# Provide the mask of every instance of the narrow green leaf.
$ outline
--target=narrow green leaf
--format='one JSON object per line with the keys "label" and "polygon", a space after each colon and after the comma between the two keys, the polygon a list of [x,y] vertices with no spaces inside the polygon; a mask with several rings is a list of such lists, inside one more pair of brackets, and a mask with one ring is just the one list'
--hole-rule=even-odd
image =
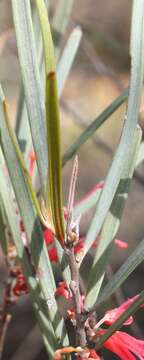
{"label": "narrow green leaf", "polygon": [[48,353],[49,357],[53,359],[53,356],[55,351],[58,347],[58,342],[55,335],[53,327],[51,322],[47,316],[44,308],[44,312],[43,310],[43,298],[41,303],[39,300],[39,298],[38,287],[35,280],[33,281],[31,281],[31,288],[30,286],[31,291],[32,301],[35,313],[35,315],[38,319],[38,321],[43,339],[46,349]]}
{"label": "narrow green leaf", "polygon": [[[84,197],[75,205],[73,214],[75,219],[80,215],[83,215],[90,210],[93,206],[97,204],[98,200],[99,200],[102,189],[102,185],[100,188],[98,183],[94,188],[90,190],[88,194],[84,195]],[[142,141],[139,147],[139,152],[136,160],[135,169],[144,159],[144,142]]]}
{"label": "narrow green leaf", "polygon": [[123,209],[126,198],[127,198],[131,179],[133,175],[134,170],[137,156],[142,135],[142,132],[139,126],[135,131],[135,135],[127,158],[127,163],[123,172],[122,171],[122,176],[117,190],[111,206],[104,223],[100,236],[91,270],[89,276],[89,278],[87,290],[87,294],[85,302],[85,307],[90,308],[95,303],[100,290],[104,275],[107,264],[109,260],[109,256],[111,252],[111,245],[112,247],[114,237],[115,237],[119,227]]}
{"label": "narrow green leaf", "polygon": [[144,259],[144,241],[143,239],[140,243],[128,258],[115,274],[113,276],[111,280],[104,288],[99,296],[97,301],[93,307],[93,309],[99,305],[101,303],[105,301],[121,286],[128,277],[141,263]]}
{"label": "narrow green leaf", "polygon": [[36,158],[42,190],[45,194],[45,190],[47,171],[47,158],[45,128],[45,113],[44,102],[42,88],[41,84],[35,44],[32,21],[31,15],[30,0],[12,0],[13,15],[17,41],[18,51],[23,83],[25,97],[28,114],[29,121],[33,142],[34,149],[36,154]]}
{"label": "narrow green leaf", "polygon": [[62,191],[62,187],[61,178],[62,180],[61,172],[61,168],[60,145],[60,131],[59,114],[59,110],[56,95],[57,90],[56,86],[56,82],[55,75],[49,78],[48,77],[46,88],[46,107],[47,121],[48,143],[48,161],[49,165],[48,170],[48,182],[47,186],[48,196],[52,213],[52,218],[54,223],[54,227],[56,231],[56,235],[63,245],[64,239],[64,227],[63,208]]}
{"label": "narrow green leaf", "polygon": [[[22,151],[27,162],[28,158],[29,152],[32,148],[32,142],[31,133],[29,125],[28,118],[27,110],[25,102],[24,91],[23,85],[21,83],[17,110],[16,119],[16,125],[15,130],[16,128],[16,134]],[[41,64],[42,54],[42,40],[40,35],[41,35],[39,23],[39,19],[38,18],[35,4],[33,4],[32,9],[32,18],[35,37],[35,41],[38,55],[38,62],[41,73],[42,68]],[[48,7],[48,2],[45,0],[45,2]]]}
{"label": "narrow green leaf", "polygon": [[50,26],[48,18],[48,14],[47,9],[45,5],[44,0],[36,0],[36,5],[39,17],[41,30],[43,39],[44,51],[45,69],[46,75],[47,77],[49,73],[55,71],[55,59],[53,43]]}
{"label": "narrow green leaf", "polygon": [[[96,205],[100,197],[100,196],[102,189],[103,188],[96,185],[93,189],[90,190],[88,194],[84,195],[84,197],[75,205],[73,214],[75,219],[80,215],[84,215],[87,212],[95,205]],[[139,147],[139,152],[136,161],[135,168],[143,161],[144,157],[144,142],[142,141]]]}
{"label": "narrow green leaf", "polygon": [[[0,197],[0,244],[2,248],[3,252],[4,255],[7,256],[7,250],[8,242],[5,231],[6,222],[3,220],[7,220],[4,217],[4,206],[1,196]],[[2,189],[1,190],[2,192]]]}
{"label": "narrow green leaf", "polygon": [[135,130],[137,125],[139,108],[142,85],[144,67],[143,63],[144,59],[143,53],[144,55],[144,35],[143,20],[144,14],[143,10],[144,4],[144,0],[140,0],[139,2],[134,1],[133,12],[133,21],[135,21],[135,31],[137,36],[133,38],[132,55],[132,64],[129,96],[128,103],[127,113],[125,118],[125,122],[119,144],[111,166],[105,181],[104,186],[97,207],[96,212],[93,219],[86,238],[85,243],[85,255],[91,246],[94,240],[98,235],[104,222],[107,213],[111,205],[123,171],[127,162],[128,153],[132,143]]}
{"label": "narrow green leaf", "polygon": [[62,37],[65,31],[68,24],[72,8],[74,0],[60,0],[55,12],[55,14],[52,23],[53,30],[54,36],[55,52],[55,56],[57,60],[59,58],[61,41],[62,41]]}
{"label": "narrow green leaf", "polygon": [[23,220],[25,229],[30,247],[31,251],[32,259],[34,265],[39,279],[39,284],[41,288],[44,298],[46,307],[50,318],[53,324],[54,329],[58,339],[61,339],[62,331],[65,338],[64,340],[67,342],[66,330],[63,327],[64,323],[59,313],[54,295],[55,283],[51,265],[48,255],[46,246],[43,237],[40,224],[36,216],[30,196],[28,189],[27,189],[23,173],[18,160],[6,127],[3,109],[4,97],[1,91],[1,97],[0,116],[1,120],[0,124],[1,136],[2,147],[7,165],[8,167],[9,173],[13,186],[18,204],[21,216]]}
{"label": "narrow green leaf", "polygon": [[62,274],[63,278],[67,285],[69,285],[71,280],[71,275],[69,267],[67,257],[66,259],[65,253],[59,242],[56,240],[55,239],[55,244],[57,252],[59,264],[60,264]]}
{"label": "narrow green leaf", "polygon": [[[31,146],[28,144],[31,144],[31,137],[29,133],[29,126],[27,116],[27,110],[25,105],[24,94],[23,86],[21,85],[20,93],[16,118],[16,133],[18,137],[21,148],[25,152],[26,150],[26,159],[28,153]],[[53,19],[55,30],[57,33],[61,32],[61,34],[57,40],[56,41],[56,47],[55,56],[57,60],[59,56],[61,40],[63,33],[65,30],[68,23],[71,11],[72,4],[71,0],[66,1],[64,5],[62,1],[64,0],[60,1],[58,6],[57,6],[55,14]],[[37,47],[40,48],[40,29],[39,25],[39,21],[37,21],[37,14],[35,4],[33,4],[32,9],[32,17],[35,35],[36,43]],[[40,49],[39,54],[39,64],[41,63],[42,53],[41,49]],[[49,1],[45,0],[45,3],[48,9],[49,3]]]}
{"label": "narrow green leaf", "polygon": [[[64,51],[62,55],[62,58],[60,62],[60,66],[58,66],[58,77],[61,88],[59,91],[59,97],[60,95],[69,72],[76,53],[81,37],[81,31],[79,28],[75,28],[72,32],[68,41],[66,44]],[[67,266],[66,265],[66,260],[64,256],[63,255],[63,250],[59,245],[57,241],[56,242],[56,247],[58,247],[57,251],[58,253],[59,260],[62,266],[64,279],[69,283],[70,281],[70,274]],[[21,138],[23,138],[27,139],[26,156],[27,158],[28,150],[29,148],[30,150],[30,142],[32,141],[28,141],[28,127],[27,127],[25,122],[23,120],[23,124],[26,126],[21,126],[19,130],[20,130]],[[34,13],[34,20],[33,18],[34,24],[34,28],[36,28],[37,36],[38,39],[39,31],[39,27],[35,18],[35,11]],[[60,75],[64,61],[65,63],[65,75],[61,81],[60,80]],[[59,18],[57,18],[57,26],[59,26]],[[26,120],[24,116],[22,118]],[[68,7],[68,2],[67,5]],[[67,20],[68,22],[68,17]]]}
{"label": "narrow green leaf", "polygon": [[70,160],[72,156],[73,156],[77,153],[80,148],[95,132],[114,112],[115,111],[123,104],[126,100],[128,96],[128,89],[125,89],[122,94],[115,99],[96,119],[90,124],[69,148],[65,153],[63,157],[62,163],[63,167],[69,159]]}
{"label": "narrow green leaf", "polygon": [[16,210],[15,208],[11,190],[7,183],[4,173],[5,166],[4,161],[2,154],[0,149],[0,195],[2,199],[5,209],[6,216],[12,236],[16,246],[19,259],[20,260],[25,277],[26,277],[30,292],[30,295],[32,299],[32,303],[35,309],[35,313],[43,335],[44,332],[46,336],[49,340],[49,346],[47,346],[48,354],[52,355],[51,354],[51,347],[56,350],[57,346],[56,339],[52,325],[48,317],[45,316],[42,312],[41,304],[40,300],[38,287],[39,287],[37,280],[35,279],[33,266],[30,264],[28,255],[26,250],[22,242],[20,230],[18,217],[16,214]]}
{"label": "narrow green leaf", "polygon": [[34,206],[38,216],[44,226],[47,227],[48,225],[48,224],[45,220],[41,212],[40,206],[33,187],[31,179],[22,154],[20,148],[18,144],[17,139],[13,130],[10,124],[9,116],[8,111],[8,107],[5,101],[4,101],[3,105],[5,114],[5,120],[8,132],[13,145],[15,150],[16,155],[18,159],[21,169],[22,169],[26,184],[29,190],[33,203]]}
{"label": "narrow green leaf", "polygon": [[[28,159],[29,151],[31,150],[32,146],[32,142],[30,130],[27,115],[27,111],[24,98],[24,90],[22,84],[21,87],[18,105],[16,120],[16,132],[19,142],[21,149],[24,153],[24,155],[27,162]],[[61,8],[61,4],[57,7],[55,15],[53,21],[54,21],[54,25],[58,32],[58,29],[62,30],[61,36],[57,39],[56,44],[56,49],[55,54],[56,60],[59,56],[60,48],[62,34],[64,31],[67,25],[69,19],[71,7],[73,5],[68,1],[67,1],[64,8],[63,9],[62,14],[60,10]],[[40,46],[40,30],[39,23],[37,20],[37,15],[35,10],[35,3],[32,8],[32,14],[35,36],[36,40],[36,44],[39,49],[39,55],[38,53],[39,62],[38,60],[40,66],[42,55],[42,50]],[[61,91],[59,89],[58,91],[60,97],[64,84],[61,83]],[[74,49],[71,56],[71,64],[72,62],[72,55],[74,58]],[[45,2],[48,9],[48,2],[45,0]],[[75,52],[76,50],[76,42],[74,46],[75,48]],[[65,74],[64,81],[66,81],[66,76]],[[63,29],[61,29],[61,24],[62,26],[64,25]],[[60,73],[58,69],[58,78]],[[67,72],[67,77],[68,75],[68,70]],[[67,48],[67,43],[66,46]],[[61,61],[62,63],[62,58]],[[70,67],[69,70],[70,72]]]}
{"label": "narrow green leaf", "polygon": [[40,20],[41,27],[44,47],[45,66],[46,76],[46,113],[47,133],[48,155],[48,172],[47,195],[47,209],[50,220],[54,229],[54,232],[62,245],[64,241],[64,229],[63,206],[62,194],[61,171],[60,142],[60,127],[59,110],[56,77],[55,66],[54,51],[50,27],[47,14],[47,11],[43,0],[36,0],[36,3]]}
{"label": "narrow green leaf", "polygon": [[81,28],[77,26],[71,33],[65,47],[57,67],[57,72],[58,92],[59,97],[62,93],[64,86],[69,74],[71,68],[75,58],[82,36],[82,32]]}
{"label": "narrow green leaf", "polygon": [[16,121],[15,130],[18,137],[19,135],[19,134],[21,126],[21,122],[23,115],[23,110],[24,112],[23,107],[25,106],[24,101],[24,91],[22,83],[20,86],[20,92],[18,102],[16,116]]}

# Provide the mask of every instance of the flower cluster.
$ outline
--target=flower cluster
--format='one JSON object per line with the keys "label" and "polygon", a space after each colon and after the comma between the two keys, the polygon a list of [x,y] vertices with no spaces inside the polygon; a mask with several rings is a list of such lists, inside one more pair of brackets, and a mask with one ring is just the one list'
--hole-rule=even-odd
{"label": "flower cluster", "polygon": [[[136,339],[136,338],[124,332],[120,331],[116,331],[109,339],[104,342],[103,347],[114,353],[122,360],[136,360],[137,356],[140,360],[144,360],[144,341]],[[96,343],[97,339],[105,333],[107,329],[101,329],[100,326],[104,324],[105,325],[112,325],[123,313],[137,298],[140,295],[137,295],[127,300],[120,306],[106,312],[102,319],[99,320],[91,331],[90,340]],[[67,347],[69,348],[60,349],[56,351],[54,359],[58,360],[62,359],[62,355],[67,353],[75,352],[77,355],[77,360],[87,359],[91,359],[91,360],[95,359],[100,360],[100,355],[93,349],[89,349],[75,348]],[[71,295],[69,290],[65,283],[60,283],[56,291],[56,295],[62,296],[69,300],[71,299]],[[72,320],[74,319],[75,315],[74,309],[67,310],[67,316]],[[134,320],[131,315],[123,325],[131,325]],[[89,328],[89,318],[85,322],[85,327]],[[144,305],[140,306],[143,307]]]}
{"label": "flower cluster", "polygon": [[[107,349],[113,353],[114,353],[122,360],[136,360],[137,356],[140,360],[144,360],[144,341],[138,339],[124,332],[120,331],[116,331],[108,340],[106,340],[103,346]],[[106,331],[107,330],[99,330],[96,335],[97,336],[103,335]]]}
{"label": "flower cluster", "polygon": [[51,231],[52,230],[46,229],[44,229],[43,234],[45,242],[47,246],[49,257],[51,261],[51,262],[55,263],[58,262],[58,258],[55,246],[54,245],[54,237]]}

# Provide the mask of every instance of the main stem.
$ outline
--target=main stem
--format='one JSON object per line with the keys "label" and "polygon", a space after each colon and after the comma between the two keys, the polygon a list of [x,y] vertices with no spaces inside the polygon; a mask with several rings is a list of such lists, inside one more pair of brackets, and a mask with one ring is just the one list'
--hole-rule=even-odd
{"label": "main stem", "polygon": [[75,310],[76,322],[76,346],[81,346],[82,348],[86,347],[86,343],[87,343],[86,339],[86,335],[85,331],[83,318],[82,314],[81,303],[80,286],[79,277],[79,270],[75,257],[74,251],[74,247],[70,248],[72,249],[67,249],[66,253],[67,253],[69,265],[71,273],[71,279],[70,288],[72,292],[73,296]]}

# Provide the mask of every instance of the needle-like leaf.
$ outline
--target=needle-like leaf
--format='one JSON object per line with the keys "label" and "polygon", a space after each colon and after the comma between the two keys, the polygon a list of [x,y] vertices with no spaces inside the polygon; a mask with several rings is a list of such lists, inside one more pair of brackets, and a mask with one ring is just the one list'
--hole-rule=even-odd
{"label": "needle-like leaf", "polygon": [[131,179],[133,175],[134,170],[137,157],[142,134],[140,127],[138,127],[135,132],[135,135],[130,149],[128,154],[127,163],[124,170],[116,193],[109,211],[106,217],[100,236],[96,250],[96,252],[90,273],[89,278],[87,289],[87,294],[85,302],[85,307],[90,308],[95,303],[99,293],[104,276],[105,270],[109,260],[109,256],[111,252],[111,248],[112,242],[118,230],[120,224],[120,220],[122,215],[124,204],[127,198]]}
{"label": "needle-like leaf", "polygon": [[65,84],[69,74],[71,68],[75,58],[82,36],[82,32],[81,28],[77,26],[71,33],[68,40],[66,44],[63,52],[59,61],[57,68],[57,73],[58,91],[58,95],[60,98],[60,94],[61,96]]}
{"label": "needle-like leaf", "polygon": [[74,0],[60,0],[54,15],[52,23],[53,23],[54,40],[55,46],[55,56],[57,60],[59,58],[61,41],[62,40],[62,36],[64,33],[66,29],[70,16]]}
{"label": "needle-like leaf", "polygon": [[[58,311],[57,305],[54,294],[55,286],[55,282],[50,261],[48,255],[47,249],[44,241],[40,224],[35,212],[30,196],[29,192],[24,179],[23,172],[21,168],[14,148],[10,138],[5,121],[5,100],[2,89],[0,93],[1,98],[0,115],[1,119],[0,123],[1,137],[1,142],[6,162],[8,167],[9,173],[13,186],[21,215],[22,217],[30,248],[33,262],[39,281],[40,288],[43,294],[45,305],[49,316],[53,324],[56,335],[58,339],[64,338],[64,342],[68,343],[67,342],[67,338],[65,330],[63,321]],[[62,337],[62,328],[63,330],[64,337]]]}
{"label": "needle-like leaf", "polygon": [[63,205],[62,194],[61,171],[60,141],[60,127],[59,110],[57,90],[56,73],[55,66],[54,51],[50,27],[47,14],[47,10],[43,0],[36,0],[36,3],[40,20],[41,27],[43,40],[44,50],[45,63],[46,81],[46,114],[47,134],[48,156],[48,168],[47,191],[47,202],[46,206],[47,210],[47,215],[49,218],[57,238],[63,245],[64,241],[64,228]]}
{"label": "needle-like leaf", "polygon": [[23,84],[26,104],[27,108],[29,121],[33,142],[34,149],[36,154],[36,158],[43,195],[45,196],[45,191],[47,172],[47,151],[45,129],[45,111],[43,94],[39,71],[33,28],[31,13],[31,8],[29,0],[21,0],[20,2],[16,0],[12,0],[12,4],[14,23],[16,32],[17,44]]}
{"label": "needle-like leaf", "polygon": [[88,251],[96,237],[97,237],[100,231],[103,224],[108,211],[111,205],[123,171],[126,165],[129,152],[137,124],[141,93],[142,88],[144,65],[144,24],[143,20],[144,16],[144,0],[140,0],[139,2],[134,1],[133,9],[133,13],[132,30],[133,28],[133,23],[135,24],[131,39],[131,52],[132,62],[131,75],[129,96],[128,103],[127,114],[126,112],[125,122],[119,144],[108,174],[104,183],[104,185],[97,207],[96,211],[87,235],[85,243],[85,255],[87,251]]}
{"label": "needle-like leaf", "polygon": [[18,257],[21,263],[23,271],[28,283],[30,294],[35,312],[35,314],[43,336],[47,337],[49,340],[47,346],[48,355],[53,356],[54,351],[57,347],[57,343],[55,334],[53,329],[52,324],[47,315],[43,311],[43,305],[42,307],[43,300],[40,293],[39,285],[35,277],[34,269],[31,263],[30,263],[26,248],[25,248],[21,238],[21,236],[18,217],[16,213],[16,209],[14,203],[11,190],[6,181],[5,176],[5,171],[4,173],[5,166],[4,159],[0,149],[0,196],[4,205],[5,213],[8,225],[13,239],[16,246],[17,250]]}

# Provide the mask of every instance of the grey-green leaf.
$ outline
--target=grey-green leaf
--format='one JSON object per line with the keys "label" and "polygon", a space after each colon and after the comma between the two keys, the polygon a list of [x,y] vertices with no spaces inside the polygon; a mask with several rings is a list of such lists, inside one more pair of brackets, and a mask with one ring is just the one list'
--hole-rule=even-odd
{"label": "grey-green leaf", "polygon": [[16,0],[12,0],[13,15],[17,41],[18,51],[23,83],[25,97],[28,114],[29,121],[33,142],[34,149],[36,154],[36,158],[41,184],[42,189],[44,193],[46,183],[47,169],[47,151],[45,129],[45,110],[43,94],[40,78],[36,49],[32,23],[30,1],[28,0],[21,0],[20,2]]}
{"label": "grey-green leaf", "polygon": [[5,122],[5,118],[3,108],[3,104],[5,100],[4,96],[1,91],[0,117],[1,121],[0,122],[1,137],[2,147],[7,165],[8,167],[9,173],[13,186],[21,215],[24,223],[24,225],[31,251],[32,259],[39,281],[38,279],[45,301],[47,310],[53,324],[56,333],[58,338],[61,339],[62,333],[62,328],[66,343],[66,345],[68,340],[64,328],[64,324],[62,319],[59,313],[54,295],[55,282],[50,261],[48,255],[46,246],[44,242],[41,227],[36,215],[25,181],[22,170],[20,167],[15,151],[10,138],[8,132]]}
{"label": "grey-green leaf", "polygon": [[43,313],[41,305],[41,296],[39,292],[39,286],[34,274],[33,267],[29,260],[27,252],[22,241],[19,224],[19,219],[16,213],[16,209],[13,198],[12,193],[8,179],[6,181],[5,174],[5,166],[4,159],[2,155],[1,148],[0,151],[0,195],[3,203],[6,216],[10,231],[15,244],[17,249],[17,253],[22,266],[23,271],[25,276],[26,277],[30,292],[30,296],[32,297],[32,301],[36,316],[41,329],[42,335],[49,339],[47,346],[48,355],[52,356],[57,345],[56,339],[52,325],[48,317]]}
{"label": "grey-green leaf", "polygon": [[130,87],[127,112],[125,118],[125,122],[122,133],[120,141],[115,155],[107,176],[104,185],[97,207],[95,215],[93,219],[86,238],[85,245],[85,253],[89,250],[94,240],[98,235],[104,222],[105,218],[110,207],[112,202],[121,177],[123,171],[127,162],[128,153],[132,143],[135,130],[137,125],[139,108],[143,77],[144,65],[144,33],[143,20],[144,14],[143,10],[144,6],[144,0],[140,0],[139,2],[134,1],[133,12],[133,20],[135,23],[135,34],[138,35],[132,37],[132,44],[133,42],[131,57],[132,55],[132,63],[131,74]]}
{"label": "grey-green leaf", "polygon": [[91,307],[95,303],[100,290],[106,267],[108,263],[112,245],[114,237],[115,237],[119,227],[123,209],[125,201],[127,197],[131,179],[133,174],[137,157],[142,134],[140,127],[138,127],[135,132],[134,139],[128,154],[127,163],[121,177],[119,185],[109,211],[107,215],[101,232],[91,270],[89,275],[89,279],[87,289],[87,294],[85,302],[85,307],[87,308]]}
{"label": "grey-green leaf", "polygon": [[78,48],[79,47],[82,35],[82,31],[80,27],[76,27],[71,33],[65,47],[58,64],[57,71],[58,92],[59,97],[62,93],[64,86],[69,74],[71,68],[75,58]]}

